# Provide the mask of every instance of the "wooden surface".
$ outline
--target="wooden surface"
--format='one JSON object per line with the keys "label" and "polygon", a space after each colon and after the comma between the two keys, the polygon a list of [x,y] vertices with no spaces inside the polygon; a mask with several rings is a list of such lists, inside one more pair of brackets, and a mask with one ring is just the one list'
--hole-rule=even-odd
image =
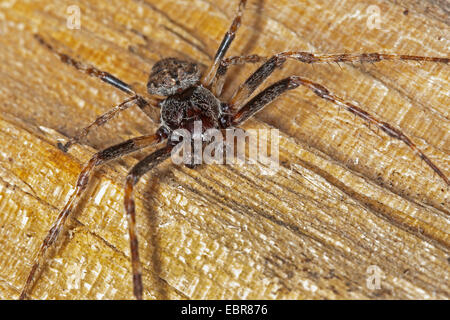
{"label": "wooden surface", "polygon": [[[450,227],[449,191],[446,185],[402,143],[395,141],[300,87],[282,97],[244,125],[246,129],[274,127],[280,129],[280,170],[271,176],[263,166],[203,166],[193,171],[167,162],[144,177],[137,191],[137,205],[140,247],[144,270],[145,299],[334,299],[449,298]],[[154,131],[157,126],[147,121],[137,109],[128,110],[65,155],[54,146],[59,139],[66,139],[125,97],[122,93],[65,65],[34,40],[32,33],[39,33],[62,51],[110,72],[128,82],[145,84],[152,63],[165,56],[189,57],[207,66],[231,20],[238,1],[203,0],[43,1],[6,1],[0,7],[0,299],[16,299],[25,281],[34,255],[74,184],[82,165],[95,151],[134,136]],[[445,1],[355,1],[250,0],[238,37],[230,49],[230,55],[256,53],[267,55],[289,49],[326,53],[380,51],[424,55],[449,56],[450,36],[448,5]],[[270,80],[296,74],[318,81],[340,96],[359,103],[362,108],[401,129],[449,176],[450,172],[450,66],[429,64],[383,63],[362,66],[308,65],[290,62]],[[48,263],[32,291],[32,299],[131,299],[132,295],[127,229],[123,211],[123,177],[142,154],[103,167],[97,172],[64,245]],[[255,67],[233,68],[226,87],[225,99]],[[67,6],[75,4],[81,8],[81,30],[66,28]],[[368,6],[375,5],[380,9],[381,29],[368,29]],[[366,285],[372,275],[369,266],[377,266],[384,273],[378,290]]]}

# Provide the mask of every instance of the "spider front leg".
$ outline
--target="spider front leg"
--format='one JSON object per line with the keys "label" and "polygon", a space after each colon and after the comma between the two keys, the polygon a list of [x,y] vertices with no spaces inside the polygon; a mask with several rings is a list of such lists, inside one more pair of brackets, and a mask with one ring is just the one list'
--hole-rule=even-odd
{"label": "spider front leg", "polygon": [[229,48],[236,35],[236,33],[239,28],[241,24],[241,20],[246,4],[247,0],[240,0],[238,11],[228,31],[225,35],[217,51],[213,62],[201,80],[202,85],[209,88],[215,78],[216,74],[221,62]]}
{"label": "spider front leg", "polygon": [[161,141],[164,137],[163,133],[159,132],[155,134],[143,136],[131,139],[124,142],[108,148],[95,154],[84,167],[78,177],[75,189],[54,223],[52,227],[43,241],[33,265],[19,299],[26,299],[32,287],[34,277],[39,268],[43,265],[47,252],[56,242],[67,220],[71,215],[75,206],[76,206],[88,184],[89,180],[93,173],[94,168],[106,162],[157,143]]}
{"label": "spider front leg", "polygon": [[139,257],[136,224],[135,205],[133,191],[134,186],[144,174],[169,157],[173,148],[170,144],[154,152],[135,165],[130,171],[126,179],[124,197],[124,206],[128,222],[128,225],[130,242],[131,260],[133,276],[133,291],[136,299],[141,300],[143,295],[142,274],[142,270]]}
{"label": "spider front leg", "polygon": [[275,83],[264,90],[253,98],[234,114],[229,121],[229,125],[236,126],[242,123],[280,95],[285,92],[296,88],[301,85],[306,87],[311,90],[320,97],[342,107],[357,116],[380,129],[390,136],[403,142],[423,160],[426,162],[429,167],[441,177],[448,186],[450,186],[450,181],[438,167],[404,134],[399,130],[387,123],[379,120],[365,111],[355,105],[336,96],[323,86],[319,84],[298,76],[291,76]]}

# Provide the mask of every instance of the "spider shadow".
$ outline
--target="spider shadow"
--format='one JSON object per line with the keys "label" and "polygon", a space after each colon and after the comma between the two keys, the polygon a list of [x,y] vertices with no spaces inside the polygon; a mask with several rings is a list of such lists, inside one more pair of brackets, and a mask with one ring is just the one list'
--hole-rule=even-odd
{"label": "spider shadow", "polygon": [[[262,27],[262,18],[261,20],[263,9],[264,11],[264,0],[257,0],[255,4],[256,10],[255,10],[253,15],[251,16],[255,17],[255,21],[252,26],[256,31],[257,32],[253,32],[247,43],[242,49],[242,54],[251,54],[256,45],[257,44],[261,34],[260,31]],[[248,17],[250,12],[246,12]],[[245,20],[245,15],[244,18]]]}
{"label": "spider shadow", "polygon": [[162,249],[158,240],[158,227],[159,221],[158,208],[163,206],[156,201],[154,195],[159,194],[160,190],[159,188],[161,184],[168,176],[172,167],[170,162],[165,162],[150,171],[141,183],[143,184],[142,189],[143,201],[142,199],[143,212],[146,218],[150,236],[146,241],[152,246],[146,250],[146,255],[140,260],[145,261],[150,261],[150,265],[151,271],[149,275],[151,279],[151,288],[158,300],[169,300],[168,291],[169,285],[161,276],[163,272],[162,263],[162,258],[161,253]]}
{"label": "spider shadow", "polygon": [[[74,207],[72,214],[63,227],[54,244],[49,246],[44,256],[44,262],[37,270],[33,278],[33,281],[30,289],[28,298],[31,298],[37,287],[42,283],[43,277],[48,277],[50,269],[55,268],[51,266],[57,261],[57,258],[64,257],[71,242],[76,235],[76,233],[89,231],[90,226],[82,223],[79,218],[83,215],[87,206],[89,206],[89,202],[96,187],[95,184],[90,183],[86,189],[78,204]],[[70,299],[70,291],[62,289],[65,295],[58,297],[61,299]],[[57,290],[59,286],[51,286],[46,289],[53,290]],[[42,236],[42,239],[47,236],[50,231],[46,231]],[[64,278],[68,275],[58,274],[58,278]],[[55,215],[55,220],[59,210],[56,210],[53,214]],[[94,179],[98,178],[99,174],[94,174]],[[57,281],[54,283],[63,284],[63,282]],[[54,218],[52,224],[46,229],[49,230],[51,226],[54,222]],[[76,261],[80,261],[80,256]],[[32,259],[32,264],[35,262]]]}

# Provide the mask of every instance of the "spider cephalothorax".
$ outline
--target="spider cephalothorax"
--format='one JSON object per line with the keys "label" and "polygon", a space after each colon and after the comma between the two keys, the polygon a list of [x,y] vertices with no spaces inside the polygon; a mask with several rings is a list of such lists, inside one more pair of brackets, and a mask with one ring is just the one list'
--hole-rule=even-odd
{"label": "spider cephalothorax", "polygon": [[[168,144],[175,145],[179,142],[179,136],[172,136],[173,130],[188,130],[189,136],[193,138],[196,124],[200,126],[201,139],[205,140],[203,134],[209,129],[220,129],[220,125],[225,122],[221,118],[223,114],[222,106],[226,106],[208,89],[199,84],[200,74],[196,64],[180,60],[176,58],[168,58],[156,62],[152,69],[147,86],[149,93],[167,97],[158,103],[160,108],[161,120],[161,126],[158,132],[161,136],[167,137]],[[191,152],[190,160],[186,159],[184,163],[191,168],[195,168],[193,155]],[[184,143],[191,144],[193,149],[194,141],[184,141]]]}
{"label": "spider cephalothorax", "polygon": [[[323,86],[310,80],[297,75],[291,76],[274,83],[253,97],[254,91],[277,69],[281,68],[287,59],[292,59],[309,64],[334,62],[339,63],[367,62],[376,63],[384,60],[417,61],[435,62],[448,64],[450,59],[445,57],[429,57],[374,53],[353,54],[317,55],[310,53],[290,51],[277,54],[269,59],[255,55],[241,56],[225,58],[226,53],[232,42],[241,23],[241,19],[247,0],[240,0],[238,12],[224,37],[210,66],[202,77],[195,63],[169,58],[157,62],[152,68],[147,87],[149,93],[156,96],[150,102],[134,91],[131,86],[110,74],[79,62],[56,50],[39,36],[35,36],[39,42],[52,51],[64,62],[91,76],[97,77],[132,96],[101,116],[59,149],[66,151],[70,145],[79,141],[95,126],[100,126],[120,112],[135,104],[151,117],[148,107],[161,106],[161,126],[155,134],[140,136],[110,147],[95,154],[82,170],[78,178],[75,190],[60,213],[56,221],[44,240],[20,297],[25,299],[31,289],[36,272],[45,261],[44,257],[49,248],[53,246],[64,225],[86,188],[94,168],[106,162],[167,140],[167,143],[143,159],[132,168],[126,178],[124,197],[124,205],[127,218],[130,241],[134,294],[140,300],[143,295],[141,264],[139,258],[133,189],[140,177],[170,156],[175,144],[169,140],[176,129],[185,129],[192,133],[195,121],[202,121],[202,132],[210,128],[223,129],[239,125],[285,92],[301,86],[305,87],[321,98],[335,104],[376,127],[393,138],[401,141],[420,157],[449,186],[449,179],[402,131],[368,113],[356,105],[335,95]],[[237,90],[229,101],[223,103],[220,98],[228,66],[235,64],[256,63],[264,62]]]}
{"label": "spider cephalothorax", "polygon": [[171,138],[172,131],[180,129],[184,129],[193,135],[194,131],[194,125],[196,122],[202,124],[200,129],[202,133],[209,129],[217,129],[224,128],[223,124],[226,122],[224,117],[227,106],[227,104],[220,101],[210,90],[199,83],[200,79],[200,74],[199,69],[195,63],[185,61],[174,58],[166,58],[155,63],[152,69],[147,86],[149,94],[154,94],[167,97],[159,102],[161,117],[161,127],[160,132],[164,132],[170,142],[174,143]]}

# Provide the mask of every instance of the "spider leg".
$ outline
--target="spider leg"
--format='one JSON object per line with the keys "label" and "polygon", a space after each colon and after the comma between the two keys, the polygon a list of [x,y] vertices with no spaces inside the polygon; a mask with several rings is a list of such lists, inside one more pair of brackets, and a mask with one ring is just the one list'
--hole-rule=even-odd
{"label": "spider leg", "polygon": [[46,254],[50,248],[54,245],[66,222],[72,213],[74,208],[80,199],[88,184],[89,180],[93,173],[94,168],[110,160],[121,157],[125,155],[143,148],[158,143],[164,138],[159,132],[155,134],[143,136],[131,139],[119,144],[110,147],[95,154],[85,165],[78,177],[75,190],[72,194],[59,214],[57,219],[43,241],[32,267],[20,296],[20,299],[26,299],[31,289],[36,272],[43,264],[45,260]]}
{"label": "spider leg", "polygon": [[306,52],[285,52],[281,54],[287,58],[291,58],[308,64],[317,63],[326,63],[331,62],[340,63],[338,62],[351,63],[357,62],[364,63],[374,63],[382,61],[402,61],[433,62],[449,64],[450,58],[442,57],[434,57],[418,56],[408,55],[392,54],[374,53],[352,54],[333,54],[317,55]]}
{"label": "spider leg", "polygon": [[443,179],[448,186],[450,186],[450,181],[438,167],[404,134],[399,130],[387,123],[379,120],[365,111],[355,105],[336,96],[323,86],[319,84],[298,76],[291,76],[275,83],[264,90],[253,98],[232,116],[229,124],[233,126],[237,126],[262,109],[266,105],[286,91],[294,89],[301,85],[306,87],[314,92],[318,96],[335,104],[343,108],[380,129],[390,136],[403,142],[423,160],[426,162],[429,167]]}
{"label": "spider leg", "polygon": [[71,145],[77,143],[86,136],[93,127],[99,127],[106,123],[107,121],[111,119],[117,114],[127,109],[135,103],[136,103],[139,98],[136,96],[134,96],[128,99],[117,105],[102,115],[98,117],[95,121],[90,124],[82,129],[81,132],[67,142],[63,145],[62,143],[58,142],[57,146],[61,151],[67,152]]}
{"label": "spider leg", "polygon": [[217,51],[213,62],[201,80],[201,84],[206,87],[210,87],[210,86],[214,79],[221,62],[230,46],[235,37],[236,33],[239,28],[241,24],[241,20],[246,4],[247,0],[240,0],[238,11],[229,29],[225,35]]}
{"label": "spider leg", "polygon": [[154,152],[135,165],[129,172],[126,179],[124,198],[124,206],[128,222],[128,225],[130,242],[131,260],[133,276],[133,291],[136,299],[141,300],[143,295],[142,274],[142,270],[139,257],[136,224],[135,205],[133,191],[134,186],[144,174],[160,163],[162,162],[170,156],[173,146],[167,144],[166,146]]}
{"label": "spider leg", "polygon": [[[293,59],[307,64],[341,62],[348,63],[359,62],[363,63],[366,62],[372,63],[379,62],[384,60],[389,61],[423,61],[449,64],[450,58],[438,57],[430,57],[388,54],[373,53],[359,54],[342,54],[316,55],[306,52],[299,52],[291,51],[289,52],[282,52],[273,56],[262,65],[242,84],[234,94],[230,101],[230,108],[236,110],[259,86],[265,79],[271,75],[274,70],[282,67],[287,59]],[[248,59],[252,63],[252,58],[235,59],[236,64],[241,62],[246,63]],[[263,60],[264,56],[259,58]]]}
{"label": "spider leg", "polygon": [[222,60],[218,69],[215,77],[211,86],[211,90],[214,95],[219,96],[221,95],[227,71],[229,66],[234,65],[239,65],[248,63],[252,63],[265,62],[267,59],[267,57],[259,56],[255,54],[251,54],[253,55],[233,56],[229,57]]}
{"label": "spider leg", "polygon": [[76,60],[72,58],[66,54],[59,52],[55,49],[39,35],[35,34],[34,36],[41,45],[45,46],[48,50],[52,51],[55,55],[59,57],[61,61],[76,68],[78,70],[90,76],[96,77],[109,84],[119,89],[128,94],[132,95],[136,94],[130,85],[117,78],[108,72],[102,71],[92,66],[83,63]]}
{"label": "spider leg", "polygon": [[[156,105],[150,106],[150,103],[145,100],[141,99],[141,96],[136,95],[127,99],[118,105],[117,105],[102,115],[98,117],[95,121],[90,124],[82,129],[81,128],[81,132],[64,144],[58,142],[57,147],[64,152],[67,152],[68,150],[73,144],[78,143],[87,135],[92,128],[101,126],[121,112],[136,104],[145,112],[150,112],[155,109]],[[155,117],[152,112],[152,117],[155,118]],[[155,103],[154,101],[151,102]]]}

